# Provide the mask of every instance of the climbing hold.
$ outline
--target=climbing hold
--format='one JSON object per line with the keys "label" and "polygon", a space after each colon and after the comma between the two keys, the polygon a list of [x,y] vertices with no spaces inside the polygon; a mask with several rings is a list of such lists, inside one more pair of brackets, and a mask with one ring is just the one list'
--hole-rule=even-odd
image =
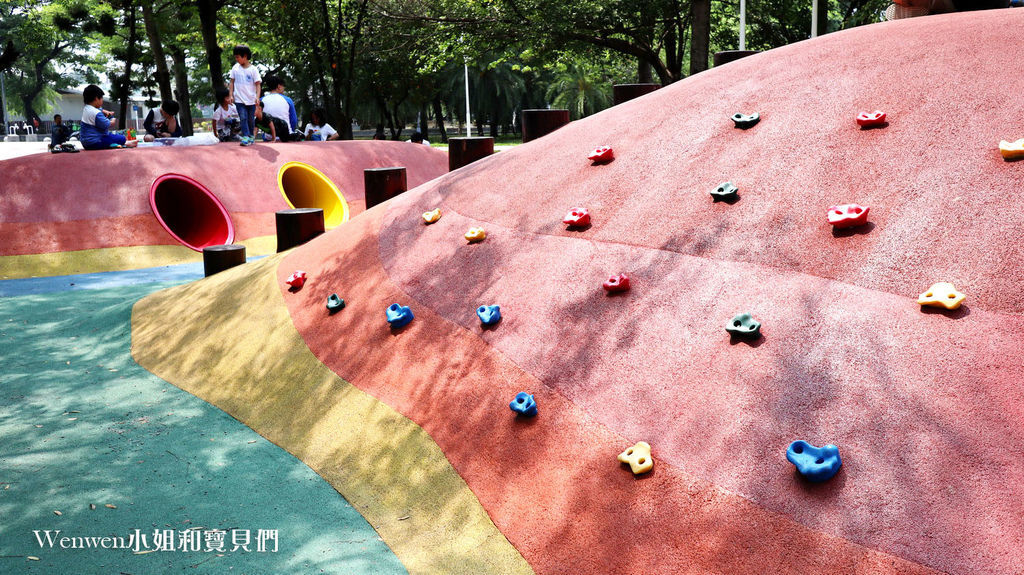
{"label": "climbing hold", "polygon": [[604,162],[612,160],[614,157],[613,149],[608,146],[601,146],[596,148],[588,154],[587,159],[594,162]]}
{"label": "climbing hold", "polygon": [[883,125],[886,121],[886,113],[876,109],[874,112],[862,112],[857,115],[856,120],[857,124],[862,127],[870,127]]}
{"label": "climbing hold", "polygon": [[480,242],[486,238],[486,234],[485,230],[481,227],[471,227],[463,237],[471,243]]}
{"label": "climbing hold", "polygon": [[327,299],[326,306],[329,311],[333,313],[345,307],[345,301],[336,294],[331,294]]}
{"label": "climbing hold", "polygon": [[1023,138],[1014,142],[1000,141],[999,145],[1000,153],[1005,160],[1011,160],[1024,158],[1024,138]]}
{"label": "climbing hold", "polygon": [[733,317],[726,326],[725,328],[730,334],[753,339],[760,336],[760,332],[761,324],[753,318],[750,313],[742,313]]}
{"label": "climbing hold", "polygon": [[801,440],[797,440],[790,444],[787,450],[787,458],[807,480],[814,482],[823,482],[833,477],[838,471],[842,463],[840,457],[838,448],[834,445],[826,445],[820,448]]}
{"label": "climbing hold", "polygon": [[633,473],[638,475],[650,471],[653,467],[654,462],[651,456],[651,448],[648,443],[641,441],[618,455],[618,461],[624,463],[628,463]]}
{"label": "climbing hold", "polygon": [[497,305],[485,305],[477,308],[476,312],[483,325],[493,325],[499,322],[501,319],[500,307]]}
{"label": "climbing hold", "polygon": [[738,198],[738,188],[730,182],[724,182],[710,192],[714,201],[730,201]]}
{"label": "climbing hold", "polygon": [[424,212],[422,215],[423,221],[427,224],[435,223],[441,216],[441,212],[439,208],[437,208],[428,212]]}
{"label": "climbing hold", "polygon": [[759,122],[760,118],[758,113],[749,114],[749,115],[738,113],[731,116],[736,128],[745,129],[751,128]]}
{"label": "climbing hold", "polygon": [[307,273],[303,271],[296,271],[287,279],[285,283],[292,288],[297,289],[303,287],[304,284],[307,278]]}
{"label": "climbing hold", "polygon": [[591,223],[589,212],[586,208],[572,208],[563,219],[563,223],[573,227],[585,227]]}
{"label": "climbing hold", "polygon": [[392,328],[399,328],[404,326],[414,319],[414,315],[409,307],[394,303],[389,306],[386,311],[386,317],[388,322]]}
{"label": "climbing hold", "polygon": [[520,415],[531,417],[537,415],[538,411],[536,402],[533,395],[523,392],[519,392],[509,404],[511,410]]}
{"label": "climbing hold", "polygon": [[953,310],[959,308],[966,296],[956,290],[953,284],[945,282],[939,282],[932,285],[929,290],[921,294],[916,302],[923,306],[941,307],[946,309]]}
{"label": "climbing hold", "polygon": [[603,288],[609,293],[622,292],[626,291],[630,289],[630,279],[628,275],[624,273],[616,275],[614,275],[608,278],[603,284]]}
{"label": "climbing hold", "polygon": [[870,208],[854,204],[847,204],[843,205],[833,206],[828,207],[827,218],[828,223],[837,228],[845,228],[858,226],[866,224],[869,211]]}

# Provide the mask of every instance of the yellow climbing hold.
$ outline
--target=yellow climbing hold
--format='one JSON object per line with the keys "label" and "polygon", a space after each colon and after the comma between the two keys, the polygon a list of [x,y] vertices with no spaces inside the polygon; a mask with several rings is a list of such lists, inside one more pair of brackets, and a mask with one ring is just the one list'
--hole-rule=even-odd
{"label": "yellow climbing hold", "polygon": [[931,286],[928,291],[921,294],[916,303],[926,306],[940,307],[951,310],[959,308],[966,297],[963,293],[957,292],[953,284],[945,282],[939,282]]}
{"label": "yellow climbing hold", "polygon": [[1023,138],[1014,142],[1008,142],[1004,140],[1000,141],[999,146],[1000,153],[1004,159],[1009,160],[1024,158],[1024,138]]}
{"label": "yellow climbing hold", "polygon": [[648,443],[641,441],[618,455],[618,461],[629,464],[633,473],[639,475],[650,471],[653,467],[653,460],[651,456],[651,448]]}
{"label": "yellow climbing hold", "polygon": [[439,208],[435,208],[434,210],[422,213],[422,218],[426,224],[430,224],[434,223],[439,220],[441,216],[441,212]]}
{"label": "yellow climbing hold", "polygon": [[482,241],[486,238],[486,234],[485,230],[481,227],[471,227],[466,233],[464,237],[471,243]]}

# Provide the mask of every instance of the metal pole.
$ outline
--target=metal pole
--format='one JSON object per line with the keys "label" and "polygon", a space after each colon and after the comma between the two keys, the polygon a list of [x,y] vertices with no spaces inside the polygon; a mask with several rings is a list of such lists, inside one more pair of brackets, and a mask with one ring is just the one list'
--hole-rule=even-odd
{"label": "metal pole", "polygon": [[817,24],[818,18],[819,0],[812,0],[812,19],[811,34],[811,38],[815,38],[817,35]]}
{"label": "metal pole", "polygon": [[471,137],[471,125],[470,102],[469,82],[468,71],[468,64],[464,62],[465,82],[466,108],[466,121],[467,137]]}
{"label": "metal pole", "polygon": [[3,131],[5,135],[7,131],[7,124],[8,118],[6,104],[6,98],[4,82],[4,73],[0,72],[0,103],[2,103],[3,121]]}
{"label": "metal pole", "polygon": [[739,50],[745,50],[745,23],[746,15],[745,4],[745,0],[740,0],[740,18],[739,41]]}

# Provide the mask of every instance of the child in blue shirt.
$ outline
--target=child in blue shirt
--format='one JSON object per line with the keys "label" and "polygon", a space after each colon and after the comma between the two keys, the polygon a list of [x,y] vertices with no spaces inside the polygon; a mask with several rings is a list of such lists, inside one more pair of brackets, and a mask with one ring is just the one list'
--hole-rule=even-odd
{"label": "child in blue shirt", "polygon": [[97,85],[90,85],[85,88],[83,95],[84,106],[79,138],[84,148],[90,150],[107,149],[113,147],[133,147],[137,146],[137,140],[127,142],[125,136],[108,132],[117,120],[108,119],[115,114],[102,109],[104,92]]}

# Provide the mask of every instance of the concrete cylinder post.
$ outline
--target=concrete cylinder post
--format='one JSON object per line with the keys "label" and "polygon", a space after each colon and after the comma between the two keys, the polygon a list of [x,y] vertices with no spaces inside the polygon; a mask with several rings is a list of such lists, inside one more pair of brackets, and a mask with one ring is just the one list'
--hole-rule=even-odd
{"label": "concrete cylinder post", "polygon": [[560,128],[568,124],[570,120],[569,111],[564,109],[533,109],[522,111],[522,140],[524,143],[539,138]]}
{"label": "concrete cylinder post", "polygon": [[650,93],[660,88],[661,84],[651,83],[639,83],[637,84],[619,84],[613,85],[613,105],[617,105]]}
{"label": "concrete cylinder post", "polygon": [[281,252],[296,246],[303,244],[321,234],[325,232],[323,208],[297,208],[275,212],[277,235],[277,252]]}
{"label": "concrete cylinder post", "polygon": [[366,209],[369,209],[402,193],[407,190],[407,176],[405,167],[384,167],[384,168],[364,169],[364,182]]}
{"label": "concrete cylinder post", "polygon": [[203,248],[204,276],[208,277],[222,271],[246,263],[246,246],[239,244],[208,246]]}
{"label": "concrete cylinder post", "polygon": [[478,160],[493,154],[494,150],[494,138],[490,137],[469,137],[467,138],[449,138],[449,171],[453,171]]}

